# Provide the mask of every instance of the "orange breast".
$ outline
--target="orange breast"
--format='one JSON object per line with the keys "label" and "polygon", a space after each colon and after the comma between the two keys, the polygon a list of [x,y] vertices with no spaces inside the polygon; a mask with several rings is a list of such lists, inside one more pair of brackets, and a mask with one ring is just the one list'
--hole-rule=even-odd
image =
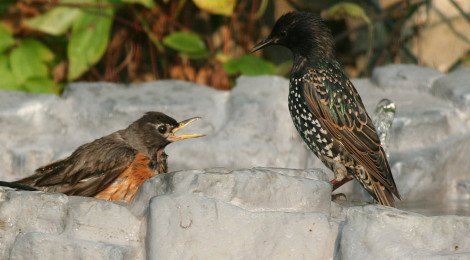
{"label": "orange breast", "polygon": [[116,180],[112,183],[105,189],[93,197],[97,198],[115,201],[120,200],[124,200],[128,202],[132,200],[136,193],[140,185],[144,183],[147,179],[159,173],[148,166],[151,161],[144,153],[138,153],[135,159],[129,167],[120,175],[116,179]]}

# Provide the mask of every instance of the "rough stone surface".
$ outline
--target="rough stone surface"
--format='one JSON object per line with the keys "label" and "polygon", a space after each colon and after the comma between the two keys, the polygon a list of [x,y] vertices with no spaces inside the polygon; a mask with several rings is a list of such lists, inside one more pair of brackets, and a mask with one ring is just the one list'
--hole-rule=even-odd
{"label": "rough stone surface", "polygon": [[[257,167],[261,166],[272,167],[304,168],[311,156],[298,135],[291,121],[286,102],[288,80],[277,77],[259,77],[251,78],[243,77],[238,80],[237,85],[231,92],[218,117],[213,116],[198,108],[191,110],[192,115],[201,113],[203,120],[214,127],[209,132],[203,129],[197,131],[206,131],[207,137],[199,139],[197,144],[189,145],[182,143],[176,143],[167,149],[179,157],[177,169],[184,169],[222,167],[234,169]],[[210,106],[207,110],[212,111],[218,109]],[[192,96],[200,96],[197,92]],[[192,102],[197,101],[193,97]],[[207,106],[200,102],[201,106]]]}
{"label": "rough stone surface", "polygon": [[427,91],[424,92],[411,89],[397,91],[395,88],[377,88],[370,80],[364,79],[352,80],[361,96],[368,112],[372,114],[379,99],[387,98],[393,101],[396,105],[396,114],[391,128],[389,149],[392,156],[395,150],[402,151],[426,146],[434,143],[439,140],[445,140],[451,135],[467,132],[467,127],[461,119],[454,120],[456,112],[452,104],[434,96]]}
{"label": "rough stone surface", "polygon": [[427,89],[431,88],[433,82],[437,79],[444,76],[444,74],[432,68],[426,67],[420,67],[413,65],[395,64],[392,64],[374,69],[371,79],[372,82],[381,88],[403,89],[410,90],[410,89],[423,91]]}
{"label": "rough stone surface", "polygon": [[126,204],[121,205],[102,200],[97,200],[79,197],[71,197],[68,203],[66,221],[66,228],[65,232],[72,234],[74,238],[86,240],[91,240],[110,244],[139,247],[141,241],[140,236],[140,232],[141,222],[127,209]]}
{"label": "rough stone surface", "polygon": [[274,212],[267,211],[261,212],[251,212],[222,201],[203,197],[198,197],[187,195],[164,195],[155,197],[151,200],[149,213],[147,237],[148,241],[148,255],[150,259],[332,259],[333,252],[338,229],[338,223],[330,221],[326,214],[313,212],[304,213]]}
{"label": "rough stone surface", "polygon": [[63,232],[65,228],[65,220],[68,197],[61,194],[48,194],[28,192],[1,192],[0,213],[0,258],[4,258],[8,254],[8,250],[15,240],[18,233],[39,232],[57,235]]}
{"label": "rough stone surface", "polygon": [[[0,188],[0,259],[124,259],[142,259],[144,254],[142,250],[144,240],[141,236],[141,221],[134,217],[125,206],[103,200],[81,197],[68,197],[62,194],[49,194],[41,192],[12,191]],[[97,253],[95,258],[93,252]]]}
{"label": "rough stone surface", "polygon": [[205,133],[207,137],[178,142],[168,147],[170,171],[183,170],[157,176],[144,183],[131,204],[37,192],[18,192],[0,188],[0,259],[147,259],[222,258],[235,258],[330,259],[368,259],[372,257],[390,259],[469,259],[468,225],[470,212],[469,190],[470,112],[467,97],[470,86],[470,72],[464,69],[445,75],[431,69],[405,65],[394,65],[376,69],[372,79],[353,79],[368,111],[372,112],[380,99],[389,98],[397,104],[396,117],[391,130],[388,148],[392,170],[403,201],[399,206],[405,211],[376,206],[351,206],[371,199],[356,182],[350,182],[338,191],[346,194],[348,201],[330,202],[332,173],[311,168],[325,168],[305,146],[293,126],[287,108],[287,80],[279,77],[241,77],[232,92],[221,92],[200,85],[178,81],[161,81],[127,86],[103,83],[69,85],[62,97],[4,91],[0,91],[0,160],[2,180],[14,180],[28,175],[41,165],[68,155],[81,144],[123,128],[149,110],[164,112],[179,120],[201,115],[203,119],[185,129],[185,133]]}
{"label": "rough stone surface", "polygon": [[19,235],[12,248],[8,259],[23,260],[35,259],[40,260],[61,259],[106,260],[119,260],[125,258],[126,248],[102,243],[71,239],[38,232],[32,232]]}
{"label": "rough stone surface", "polygon": [[458,181],[458,185],[457,185],[460,198],[463,199],[470,200],[470,179],[466,179]]}
{"label": "rough stone surface", "polygon": [[0,259],[171,259],[226,258],[230,256],[240,259],[255,257],[274,259],[298,258],[321,259],[332,259],[340,220],[330,214],[331,185],[325,173],[320,170],[303,170],[264,168],[231,171],[223,168],[174,172],[155,176],[145,183],[132,203],[112,202],[90,198],[67,196],[60,194],[48,194],[40,192],[21,192],[1,189],[0,216]]}
{"label": "rough stone surface", "polygon": [[192,170],[168,173],[161,178],[153,178],[143,184],[132,202],[130,207],[135,215],[142,216],[148,205],[148,201],[153,197],[164,194],[197,194],[201,196],[222,200],[249,211],[320,212],[330,215],[330,207],[331,185],[323,171],[319,170],[299,170],[268,168],[259,168],[230,171],[220,168],[201,170]]}
{"label": "rough stone surface", "polygon": [[342,228],[339,259],[456,259],[470,259],[470,253],[470,218],[459,216],[440,216],[428,217],[414,213],[378,206],[364,206],[360,207],[351,207],[347,212],[346,219]]}
{"label": "rough stone surface", "polygon": [[[467,156],[470,152],[470,135],[465,135],[455,136],[428,146],[414,150],[395,153],[391,160],[396,161],[392,170],[397,178],[397,185],[406,197],[411,198],[415,201],[424,200],[428,200],[439,201],[443,198],[449,198],[459,199],[460,195],[458,194],[457,185],[460,180],[469,177],[470,161]],[[416,169],[411,171],[408,169]]]}
{"label": "rough stone surface", "polygon": [[466,113],[470,113],[470,81],[469,83],[470,68],[461,68],[438,80],[434,84],[432,89],[432,93],[436,96],[445,98],[449,100],[454,104],[460,109]]}

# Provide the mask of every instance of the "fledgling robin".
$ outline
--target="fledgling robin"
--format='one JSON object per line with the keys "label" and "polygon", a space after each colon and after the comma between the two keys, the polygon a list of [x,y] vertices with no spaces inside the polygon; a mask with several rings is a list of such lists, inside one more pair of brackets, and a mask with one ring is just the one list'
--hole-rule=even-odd
{"label": "fledgling robin", "polygon": [[120,200],[131,201],[135,195],[140,185],[149,178],[156,174],[167,172],[167,156],[164,151],[165,147],[170,143],[180,140],[204,136],[205,135],[196,134],[176,136],[175,133],[189,124],[199,119],[198,117],[185,120],[179,123],[174,119],[160,112],[147,112],[144,116],[134,122],[125,129],[120,130],[79,147],[67,158],[53,162],[37,169],[33,175],[14,182],[0,182],[0,186],[6,186],[12,188],[30,190],[38,190],[69,195],[86,196],[115,201]]}
{"label": "fledgling robin", "polygon": [[306,12],[292,12],[284,15],[278,19],[268,37],[253,48],[251,53],[270,45],[279,45],[287,47],[293,52],[294,62],[291,74],[288,101],[289,108],[292,119],[297,130],[305,142],[321,161],[335,173],[335,178],[332,182],[334,190],[354,177],[361,183],[365,190],[381,204],[396,207],[395,199],[392,194],[400,199],[387,159],[372,121],[368,115],[357,91],[346,75],[342,66],[334,54],[334,42],[330,31],[319,16]]}

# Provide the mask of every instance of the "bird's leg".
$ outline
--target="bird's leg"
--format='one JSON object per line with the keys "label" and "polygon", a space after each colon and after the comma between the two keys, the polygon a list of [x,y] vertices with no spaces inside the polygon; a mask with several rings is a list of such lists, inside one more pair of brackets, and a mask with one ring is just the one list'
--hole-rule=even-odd
{"label": "bird's leg", "polygon": [[334,181],[341,182],[343,179],[348,178],[348,173],[346,168],[344,164],[340,163],[340,162],[326,156],[325,155],[322,159],[326,162],[325,164],[330,166],[332,169],[334,173],[335,177]]}
{"label": "bird's leg", "polygon": [[331,158],[325,157],[324,158],[324,159],[328,164],[332,166],[335,177],[331,182],[333,186],[332,192],[333,191],[337,189],[344,184],[353,179],[349,176],[346,168],[345,165]]}
{"label": "bird's leg", "polygon": [[[344,184],[352,180],[352,178],[350,177],[344,177],[341,172],[341,175],[339,175],[341,179],[342,180],[338,180],[338,178],[332,180],[331,183],[333,185],[332,192],[339,188],[340,187]],[[346,195],[343,193],[339,193],[335,194],[332,194],[332,200],[337,201],[335,200],[339,200],[343,196],[346,201]],[[334,168],[335,172],[335,176],[339,176],[338,175],[336,172],[335,166]],[[344,166],[343,167],[344,169]]]}
{"label": "bird's leg", "polygon": [[[339,188],[340,187],[344,184],[348,182],[353,179],[350,177],[345,177],[342,175],[340,175],[341,180],[338,180],[338,178],[332,180],[331,183],[333,185],[332,192]],[[336,194],[332,194],[332,200],[339,200],[340,197],[344,197],[344,199],[346,199],[346,195],[342,193],[338,193]],[[335,172],[335,176],[339,176],[336,174],[336,170]],[[335,171],[335,166],[334,169]]]}
{"label": "bird's leg", "polygon": [[333,191],[334,191],[340,187],[344,184],[352,180],[353,179],[348,177],[346,178],[345,178],[340,181],[339,181],[336,179],[332,180],[331,183],[333,186],[332,192]]}

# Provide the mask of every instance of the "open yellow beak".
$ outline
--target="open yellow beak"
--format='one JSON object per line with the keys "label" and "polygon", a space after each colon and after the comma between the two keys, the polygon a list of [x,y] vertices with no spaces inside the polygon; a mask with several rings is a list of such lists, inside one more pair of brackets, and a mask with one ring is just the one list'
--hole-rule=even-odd
{"label": "open yellow beak", "polygon": [[177,136],[175,134],[176,132],[185,127],[191,123],[195,121],[200,119],[200,117],[195,117],[193,118],[192,118],[179,122],[179,125],[172,130],[168,139],[169,141],[174,142],[180,140],[192,138],[202,137],[206,135],[200,134],[193,134]]}

